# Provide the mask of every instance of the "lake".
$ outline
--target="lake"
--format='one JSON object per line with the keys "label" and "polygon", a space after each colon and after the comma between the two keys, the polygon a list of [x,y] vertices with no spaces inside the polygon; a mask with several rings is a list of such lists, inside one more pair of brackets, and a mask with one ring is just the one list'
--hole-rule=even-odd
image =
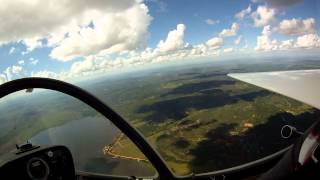
{"label": "lake", "polygon": [[68,147],[72,153],[76,169],[82,171],[118,175],[141,176],[150,176],[155,174],[144,163],[131,160],[116,159],[104,154],[102,150],[105,145],[111,144],[114,139],[120,132],[111,122],[102,117],[87,117],[82,119],[71,121],[61,126],[50,128],[39,133],[30,139],[33,144],[44,145],[64,145]]}

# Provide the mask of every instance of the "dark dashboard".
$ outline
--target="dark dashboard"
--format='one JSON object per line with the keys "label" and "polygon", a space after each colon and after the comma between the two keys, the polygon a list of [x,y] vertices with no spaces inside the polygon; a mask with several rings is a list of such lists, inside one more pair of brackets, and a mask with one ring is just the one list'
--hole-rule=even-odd
{"label": "dark dashboard", "polygon": [[3,159],[0,170],[0,175],[1,179],[33,179],[38,180],[47,179],[49,180],[58,179],[62,180],[67,179],[75,179],[75,172],[74,165],[71,153],[66,147],[62,146],[52,146],[36,147],[32,146],[29,151],[18,149],[15,151],[7,154]]}

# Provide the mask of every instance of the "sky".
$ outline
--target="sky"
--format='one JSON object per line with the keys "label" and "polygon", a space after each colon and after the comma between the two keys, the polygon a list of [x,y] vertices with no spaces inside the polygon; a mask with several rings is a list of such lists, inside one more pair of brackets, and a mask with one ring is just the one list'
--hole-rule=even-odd
{"label": "sky", "polygon": [[247,57],[252,54],[257,57],[267,54],[273,54],[280,52],[289,56],[313,53],[319,56],[320,40],[318,33],[319,29],[320,2],[316,0],[226,0],[222,1],[214,0],[113,0],[65,0],[61,1],[49,0],[0,0],[0,84],[10,80],[25,77],[44,77],[55,78],[69,81],[92,75],[101,74],[116,70],[154,65],[175,61],[182,63],[186,60],[196,61],[200,59],[217,60],[227,57]]}

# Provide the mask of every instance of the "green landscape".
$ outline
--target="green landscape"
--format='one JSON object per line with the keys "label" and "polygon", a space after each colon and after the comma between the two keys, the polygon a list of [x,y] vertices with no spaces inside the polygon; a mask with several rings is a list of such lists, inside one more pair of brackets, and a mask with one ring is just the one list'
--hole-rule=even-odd
{"label": "green landscape", "polygon": [[[320,61],[311,59],[302,63],[298,61],[284,60],[271,64],[269,60],[246,63],[237,61],[216,62],[166,66],[100,77],[77,85],[86,89],[108,104],[142,133],[165,160],[172,170],[179,175],[185,175],[191,173],[201,173],[228,168],[259,159],[276,152],[290,145],[295,139],[288,140],[280,138],[280,130],[283,125],[290,124],[302,131],[306,130],[320,115],[318,110],[310,106],[246,83],[227,77],[228,73],[259,71],[289,70],[300,69],[320,68]],[[51,92],[40,92],[36,95],[29,95],[21,100],[15,100],[8,104],[0,106],[2,129],[0,140],[0,152],[4,153],[18,142],[24,142],[45,129],[61,126],[71,121],[75,121],[84,117],[96,117],[101,116],[87,106],[63,95]],[[103,147],[98,151],[107,158],[113,155],[146,159],[127,137],[118,138],[114,138],[117,142],[112,143],[112,152],[103,154]],[[94,129],[87,130],[83,129],[83,133],[95,133]],[[142,161],[145,165],[150,166],[148,162]],[[125,161],[135,161],[129,159]],[[106,146],[111,144],[102,144]]]}
{"label": "green landscape", "polygon": [[[193,71],[177,75],[159,76],[158,87],[152,90],[158,92],[148,95],[152,82],[144,84],[140,89],[146,91],[138,94],[137,100],[122,102],[126,104],[119,107],[118,112],[129,111],[126,118],[131,120],[132,124],[146,136],[149,141],[160,153],[175,173],[183,175],[193,172],[200,173],[228,168],[265,157],[290,145],[294,141],[281,139],[280,130],[283,125],[290,124],[305,130],[319,115],[317,110],[307,105],[285,97],[228,77],[225,72],[198,72],[195,68]],[[135,146],[126,138],[122,138],[120,142],[114,145],[113,152],[120,155],[144,158],[138,150],[127,151]],[[171,78],[166,80],[166,76]]]}

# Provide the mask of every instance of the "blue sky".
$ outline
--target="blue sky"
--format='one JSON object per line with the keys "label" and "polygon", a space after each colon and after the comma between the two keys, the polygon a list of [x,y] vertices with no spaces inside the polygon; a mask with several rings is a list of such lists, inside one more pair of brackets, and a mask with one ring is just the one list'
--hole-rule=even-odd
{"label": "blue sky", "polygon": [[[150,44],[155,47],[159,40],[165,38],[168,31],[174,29],[178,23],[182,23],[186,25],[188,29],[186,32],[186,41],[194,43],[200,43],[217,34],[224,28],[229,28],[234,21],[234,15],[241,10],[247,8],[251,1],[219,1],[219,4],[215,1],[209,0],[201,1],[199,2],[187,0],[186,1],[180,0],[176,0],[172,1],[166,1],[166,7],[164,11],[159,11],[159,4],[152,2],[146,4],[150,4],[150,13],[154,18],[154,19],[150,27],[151,37]],[[205,23],[206,18],[207,19],[219,20],[221,22],[214,25],[209,25]]]}
{"label": "blue sky", "polygon": [[59,4],[51,0],[46,3],[39,0],[24,1],[13,0],[9,3],[5,1],[0,12],[0,83],[13,79],[29,76],[37,76],[64,79],[73,79],[91,74],[108,72],[113,69],[140,66],[152,63],[156,64],[171,61],[182,61],[186,59],[218,59],[225,56],[235,56],[251,54],[256,55],[281,51],[290,55],[298,52],[305,53],[310,51],[317,52],[320,46],[320,39],[318,35],[319,25],[319,13],[320,3],[316,0],[229,0],[221,1],[203,0],[199,1],[191,0],[172,0],[168,1],[158,0],[133,1],[135,0],[113,1],[94,0],[87,3],[69,0]]}

